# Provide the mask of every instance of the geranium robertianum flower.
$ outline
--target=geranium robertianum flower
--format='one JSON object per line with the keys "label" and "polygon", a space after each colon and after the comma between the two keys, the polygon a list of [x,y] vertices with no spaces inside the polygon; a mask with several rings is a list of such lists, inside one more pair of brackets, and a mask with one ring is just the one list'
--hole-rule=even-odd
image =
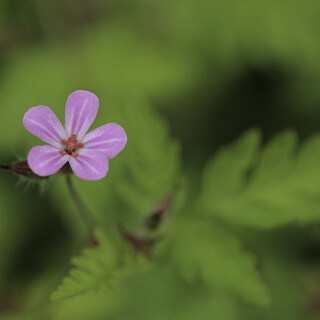
{"label": "geranium robertianum flower", "polygon": [[28,156],[28,163],[33,172],[40,176],[48,176],[58,172],[68,161],[74,173],[74,174],[83,179],[88,180],[97,180],[102,178],[107,174],[108,168],[108,160],[116,156],[124,147],[127,141],[127,137],[123,128],[119,125],[115,123],[109,123],[95,129],[87,134],[89,128],[95,119],[99,108],[99,99],[92,93],[87,91],[79,90],[70,94],[66,102],[65,117],[65,128],[61,123],[55,114],[49,107],[41,105],[29,109],[25,114],[23,119],[23,123],[26,129],[49,145],[36,146],[31,149]]}

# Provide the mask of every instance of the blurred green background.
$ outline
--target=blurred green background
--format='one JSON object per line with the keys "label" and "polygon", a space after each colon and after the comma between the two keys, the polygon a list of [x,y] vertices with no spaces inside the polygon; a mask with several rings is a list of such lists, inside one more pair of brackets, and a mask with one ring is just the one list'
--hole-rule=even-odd
{"label": "blurred green background", "polygon": [[[318,133],[320,128],[320,2],[315,0],[242,0],[64,0],[52,1],[30,0],[0,0],[0,163],[7,164],[26,159],[30,147],[42,143],[26,131],[21,120],[28,108],[42,104],[50,106],[63,122],[65,101],[71,92],[81,89],[95,93],[100,98],[100,110],[93,127],[115,121],[126,129],[129,144],[111,163],[107,178],[96,182],[87,182],[74,178],[75,185],[95,216],[104,235],[97,236],[102,244],[72,263],[78,271],[62,289],[55,290],[70,268],[70,257],[81,255],[81,250],[86,244],[86,230],[68,193],[63,176],[56,176],[40,183],[24,179],[11,172],[0,171],[0,320],[78,320],[135,319],[139,320],[200,319],[234,320],[239,319],[320,319],[320,146]],[[168,196],[173,198],[161,227],[151,231],[144,224]],[[119,226],[143,243],[138,249],[121,237]],[[145,242],[155,237],[158,245],[151,247],[152,255],[145,258]],[[251,128],[257,128],[238,140],[239,136]],[[298,136],[303,147],[296,148]]]}

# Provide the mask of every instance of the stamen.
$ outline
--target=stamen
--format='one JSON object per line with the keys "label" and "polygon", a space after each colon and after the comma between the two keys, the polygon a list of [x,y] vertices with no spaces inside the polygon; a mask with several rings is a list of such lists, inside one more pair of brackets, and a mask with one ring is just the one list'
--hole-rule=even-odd
{"label": "stamen", "polygon": [[66,148],[60,151],[60,154],[63,156],[67,154],[70,155],[75,158],[78,157],[78,151],[77,153],[78,148],[83,148],[84,146],[84,144],[82,143],[78,143],[77,136],[78,135],[72,134],[68,139],[68,140],[63,139],[61,142],[61,144],[65,146]]}

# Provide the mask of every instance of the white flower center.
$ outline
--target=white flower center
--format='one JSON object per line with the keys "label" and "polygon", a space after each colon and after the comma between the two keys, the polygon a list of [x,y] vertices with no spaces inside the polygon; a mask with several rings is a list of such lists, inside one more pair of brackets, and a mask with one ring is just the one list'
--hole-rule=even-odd
{"label": "white flower center", "polygon": [[83,143],[78,143],[77,136],[78,135],[73,134],[67,139],[69,140],[63,140],[62,139],[61,144],[66,147],[60,151],[60,154],[63,156],[67,154],[68,154],[75,158],[78,157],[78,149],[85,147]]}

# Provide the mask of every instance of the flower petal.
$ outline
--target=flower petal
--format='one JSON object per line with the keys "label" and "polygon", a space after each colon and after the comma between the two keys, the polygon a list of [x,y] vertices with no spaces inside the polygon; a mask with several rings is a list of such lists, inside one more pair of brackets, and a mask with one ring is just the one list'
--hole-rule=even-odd
{"label": "flower petal", "polygon": [[23,118],[23,123],[26,129],[34,135],[44,141],[58,148],[62,147],[61,146],[61,140],[68,138],[65,130],[61,123],[53,111],[49,107],[40,105],[29,109],[25,114]]}
{"label": "flower petal", "polygon": [[67,100],[65,112],[65,127],[67,132],[69,136],[76,133],[78,141],[79,141],[83,138],[86,133],[96,117],[99,107],[99,101],[97,97],[91,92],[82,90],[78,90],[70,94]]}
{"label": "flower petal", "polygon": [[103,152],[96,150],[90,150],[85,148],[79,150],[78,154],[79,154],[77,158],[70,157],[69,163],[75,175],[76,175],[80,178],[87,180],[97,180],[101,179],[107,175],[108,169],[108,160],[106,156]]}
{"label": "flower petal", "polygon": [[62,156],[59,149],[49,145],[45,145],[41,146],[37,146],[32,148],[29,153],[28,158],[28,163],[33,172],[40,176],[48,176],[53,174],[59,171],[65,163],[69,160],[70,156],[66,155]]}
{"label": "flower petal", "polygon": [[123,128],[119,125],[115,123],[109,123],[95,129],[87,134],[82,141],[86,149],[93,149],[101,151],[105,153],[109,159],[114,157],[123,149],[126,144],[127,140],[127,136]]}

